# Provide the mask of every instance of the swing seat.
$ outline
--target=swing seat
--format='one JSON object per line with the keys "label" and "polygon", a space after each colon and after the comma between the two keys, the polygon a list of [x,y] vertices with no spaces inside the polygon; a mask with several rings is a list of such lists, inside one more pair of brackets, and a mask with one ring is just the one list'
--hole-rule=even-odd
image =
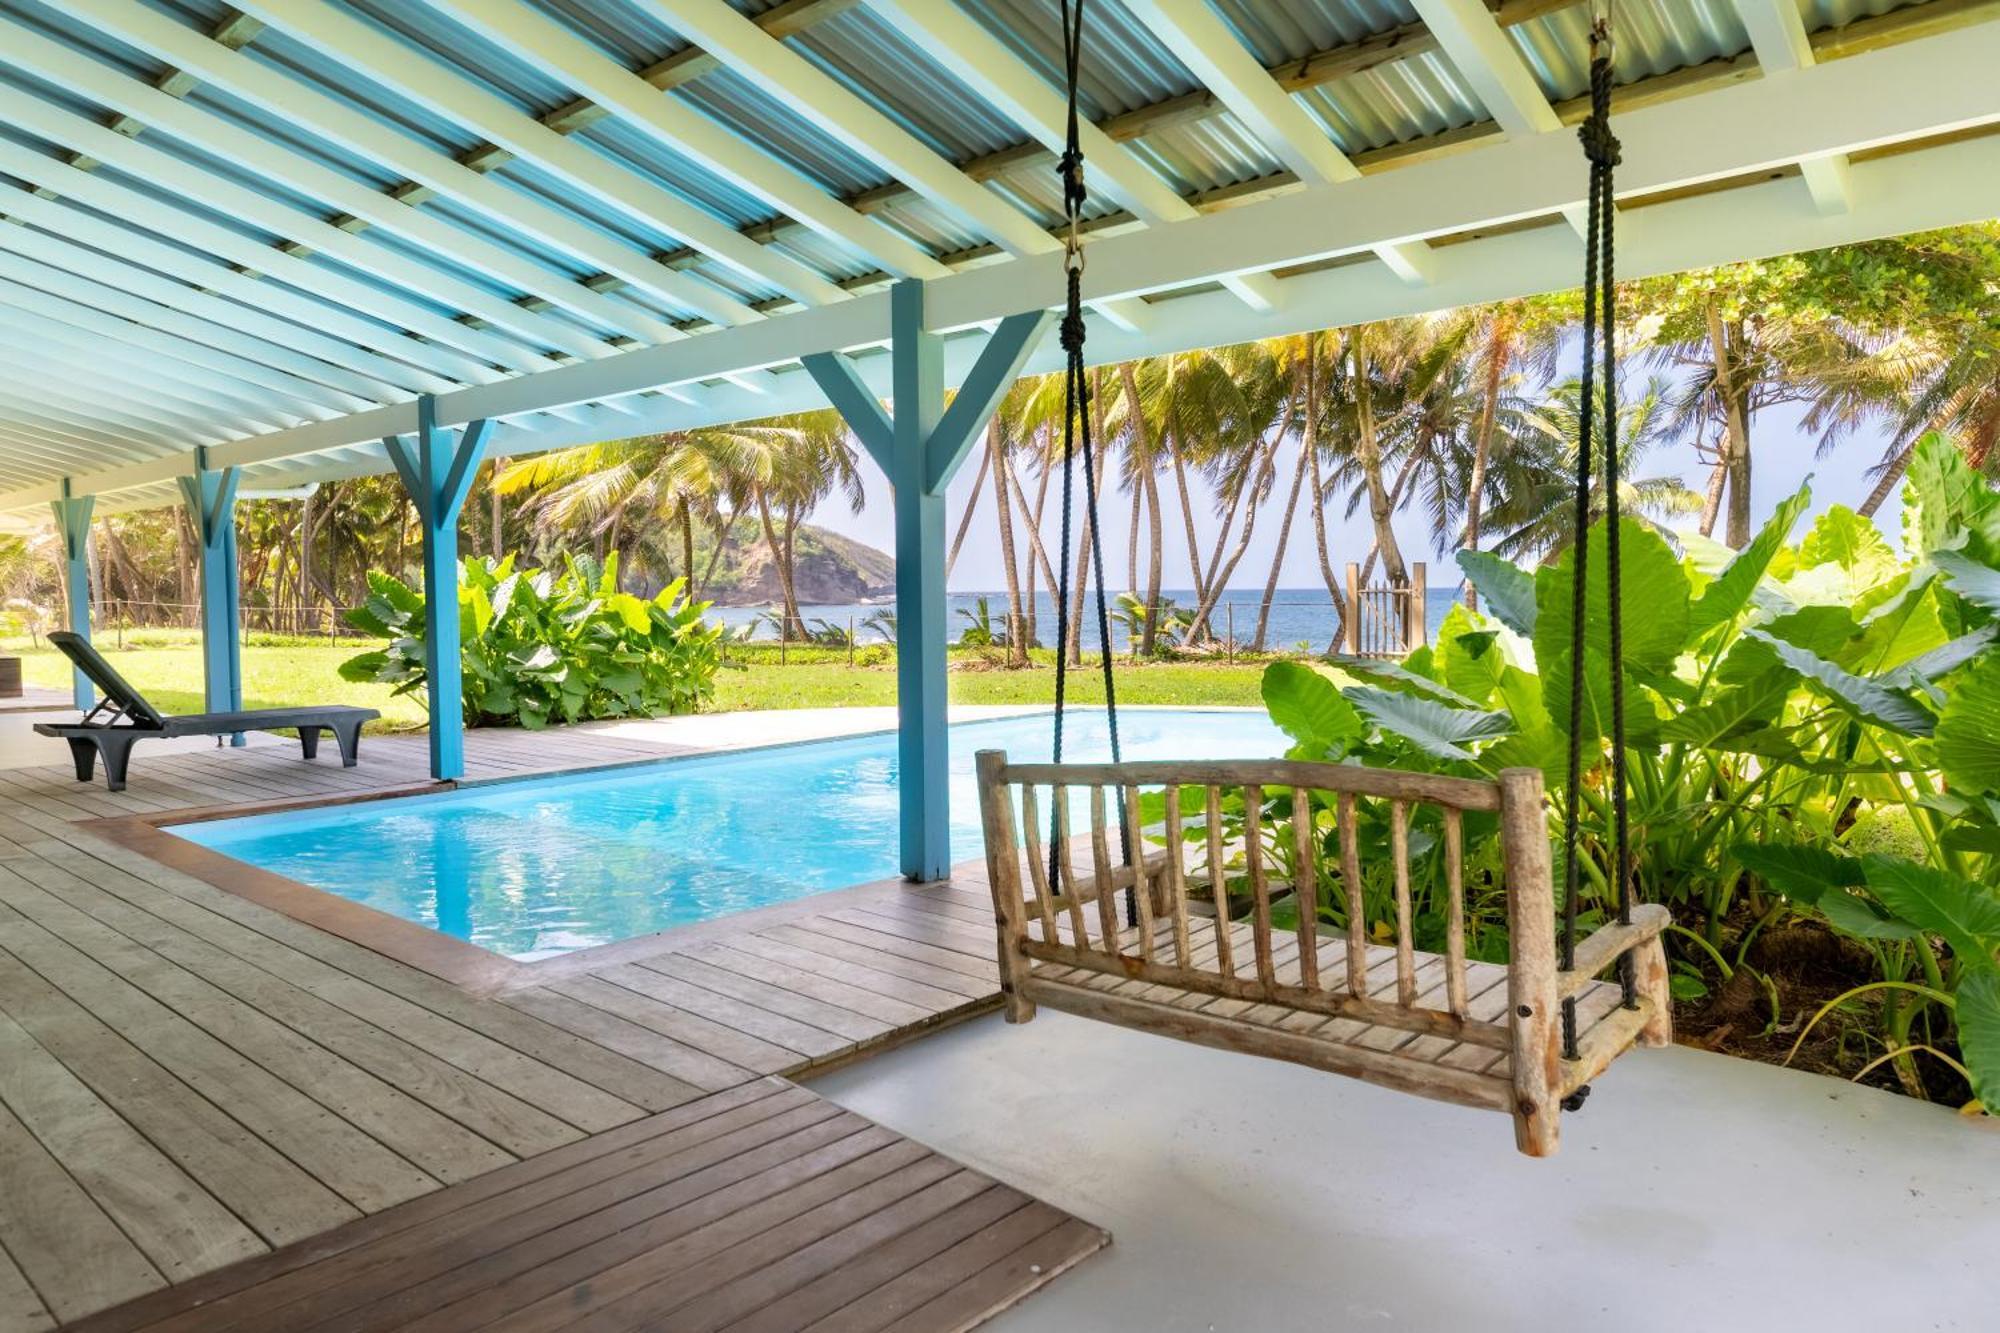
{"label": "swing seat", "polygon": [[[1520,1152],[1541,1157],[1557,1151],[1562,1103],[1635,1045],[1662,1046],[1672,1041],[1662,906],[1641,905],[1577,943],[1572,968],[1558,964],[1555,896],[1541,772],[1510,768],[1494,782],[1332,764],[1279,760],[1010,765],[1003,751],[980,751],[977,766],[988,874],[995,905],[1001,982],[1008,1020],[1028,1022],[1039,1005],[1129,1028],[1339,1073],[1408,1093],[1511,1114]],[[1364,883],[1359,824],[1377,817],[1388,827],[1394,940],[1370,941],[1356,912],[1344,937],[1325,934],[1307,912],[1297,928],[1274,929],[1272,906],[1295,892],[1316,899],[1316,874],[1330,873],[1342,884]],[[1463,818],[1467,812],[1498,815],[1511,957],[1504,965],[1465,957]],[[1444,954],[1412,947],[1411,812],[1421,804],[1437,807],[1447,894]],[[1629,953],[1636,986],[1631,1008],[1619,983],[1597,979]],[[1564,1059],[1563,1002],[1574,1001],[1577,1059]],[[1051,882],[1042,808],[1055,814],[1056,878]],[[1070,835],[1070,813],[1087,806],[1089,832]],[[1226,795],[1238,791],[1243,808],[1225,821]],[[1141,793],[1162,795],[1143,825]]]}

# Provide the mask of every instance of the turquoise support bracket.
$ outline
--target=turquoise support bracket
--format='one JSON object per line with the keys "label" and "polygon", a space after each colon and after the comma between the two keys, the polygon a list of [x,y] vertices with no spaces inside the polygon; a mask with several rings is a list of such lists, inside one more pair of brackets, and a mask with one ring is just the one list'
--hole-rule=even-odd
{"label": "turquoise support bracket", "polygon": [[885,411],[850,359],[836,352],[807,355],[802,364],[893,484],[895,514],[898,664],[900,862],[903,875],[916,882],[945,878],[951,866],[949,838],[945,552],[945,489],[1054,317],[1045,310],[1009,316],[988,339],[948,408],[944,398],[943,339],[924,328],[924,282],[906,279],[891,291],[891,412]]}
{"label": "turquoise support bracket", "polygon": [[432,776],[439,781],[461,778],[464,772],[462,672],[458,590],[457,518],[477,468],[487,449],[492,423],[486,420],[470,421],[456,437],[436,425],[434,399],[427,394],[417,400],[418,428],[414,442],[392,435],[383,442],[415,506],[422,530],[423,578],[429,743]]}
{"label": "turquoise support bracket", "polygon": [[[68,629],[86,641],[90,640],[90,585],[88,548],[89,530],[94,507],[94,495],[72,496],[68,478],[61,481],[61,497],[51,502],[57,529],[63,546]],[[93,686],[83,671],[73,669],[73,698],[77,709],[88,712],[96,703]]]}
{"label": "turquoise support bracket", "polygon": [[[200,547],[205,710],[211,712],[240,711],[243,706],[240,621],[240,573],[235,512],[239,475],[237,468],[213,469],[207,466],[206,449],[197,450],[197,473],[178,479]],[[230,737],[234,747],[246,744],[243,732]]]}

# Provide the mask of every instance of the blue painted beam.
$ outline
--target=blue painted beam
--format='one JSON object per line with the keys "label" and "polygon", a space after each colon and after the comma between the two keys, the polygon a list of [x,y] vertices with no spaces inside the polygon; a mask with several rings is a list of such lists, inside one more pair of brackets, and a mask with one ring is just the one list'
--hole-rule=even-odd
{"label": "blue painted beam", "polygon": [[[212,712],[240,710],[243,705],[240,630],[240,575],[235,509],[239,475],[235,467],[218,470],[206,467],[206,450],[200,450],[196,474],[178,479],[198,542],[201,565],[201,599],[205,710]],[[245,745],[245,736],[240,732],[230,738],[233,745]]]}
{"label": "blue painted beam", "polygon": [[924,327],[924,283],[910,279],[891,288],[892,411],[886,413],[847,357],[833,352],[803,357],[805,368],[887,476],[894,490],[897,601],[900,833],[900,864],[905,877],[920,881],[944,878],[951,865],[949,838],[945,552],[945,489],[1053,317],[1043,310],[1009,317],[987,343],[949,409],[944,401],[942,340]]}
{"label": "blue painted beam", "polygon": [[[71,496],[69,479],[61,482],[62,497],[51,502],[57,529],[63,546],[68,629],[88,642],[91,630],[90,621],[89,532],[95,496]],[[93,685],[81,670],[73,670],[73,696],[76,708],[88,712],[96,703]]]}
{"label": "blue painted beam", "polygon": [[427,394],[418,400],[418,430],[413,443],[400,437],[385,437],[384,444],[416,508],[422,531],[426,669],[431,773],[436,780],[457,779],[464,774],[462,672],[459,600],[457,523],[462,504],[491,436],[491,421],[469,422],[457,436],[435,424],[435,401]]}

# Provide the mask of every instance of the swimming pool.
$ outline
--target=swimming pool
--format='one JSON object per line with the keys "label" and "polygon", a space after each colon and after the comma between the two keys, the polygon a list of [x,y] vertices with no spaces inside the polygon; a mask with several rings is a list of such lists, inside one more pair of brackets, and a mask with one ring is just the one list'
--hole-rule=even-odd
{"label": "swimming pool", "polygon": [[[288,878],[424,925],[518,960],[534,960],[897,874],[898,827],[896,736],[878,734],[653,763],[610,772],[490,784],[446,793],[173,826],[176,836]],[[1282,754],[1288,742],[1264,716],[1254,712],[1121,708],[1120,738],[1126,758],[1253,757]],[[1047,757],[1050,720],[1041,714],[950,727],[950,839],[954,862],[982,855],[972,758],[978,749],[1001,748],[1020,759]],[[1081,710],[1066,728],[1067,759],[1109,757],[1103,711]]]}

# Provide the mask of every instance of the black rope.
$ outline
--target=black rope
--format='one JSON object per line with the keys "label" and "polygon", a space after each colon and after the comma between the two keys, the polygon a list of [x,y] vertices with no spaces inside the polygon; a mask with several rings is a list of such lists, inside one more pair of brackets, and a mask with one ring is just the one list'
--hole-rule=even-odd
{"label": "black rope", "polygon": [[[1620,160],[1620,146],[1609,121],[1613,73],[1609,14],[1593,18],[1590,39],[1590,114],[1578,131],[1590,168],[1587,209],[1583,328],[1584,361],[1580,381],[1581,405],[1576,473],[1570,688],[1570,739],[1563,815],[1564,877],[1560,963],[1564,971],[1574,967],[1580,890],[1579,844],[1588,603],[1590,493],[1597,441],[1600,430],[1606,514],[1607,636],[1612,741],[1610,770],[1613,810],[1612,880],[1619,922],[1630,923],[1630,857],[1622,653],[1617,356],[1616,341],[1614,170]],[[1575,1000],[1565,999],[1561,1014],[1564,1057],[1578,1058]],[[1620,957],[1626,1007],[1637,1007],[1630,952]],[[1587,1086],[1564,1101],[1567,1109],[1580,1109]]]}
{"label": "black rope", "polygon": [[[1073,461],[1081,445],[1090,569],[1095,582],[1095,607],[1101,647],[1101,664],[1112,763],[1121,760],[1104,570],[1096,470],[1092,434],[1092,397],[1084,362],[1085,330],[1081,284],[1084,262],[1081,234],[1082,212],[1087,195],[1080,135],[1079,78],[1085,0],[1062,0],[1062,14],[1067,105],[1065,148],[1058,161],[1065,217],[1066,306],[1058,334],[1065,353],[1065,387],[1057,612],[1057,648],[1052,763],[1062,762],[1068,653]],[[1051,801],[1048,882],[1059,886],[1058,871],[1062,858],[1058,832],[1059,807]],[[1131,865],[1131,834],[1124,800],[1118,806],[1121,854],[1126,865]],[[1137,911],[1133,889],[1126,893],[1126,924],[1136,925]]]}

